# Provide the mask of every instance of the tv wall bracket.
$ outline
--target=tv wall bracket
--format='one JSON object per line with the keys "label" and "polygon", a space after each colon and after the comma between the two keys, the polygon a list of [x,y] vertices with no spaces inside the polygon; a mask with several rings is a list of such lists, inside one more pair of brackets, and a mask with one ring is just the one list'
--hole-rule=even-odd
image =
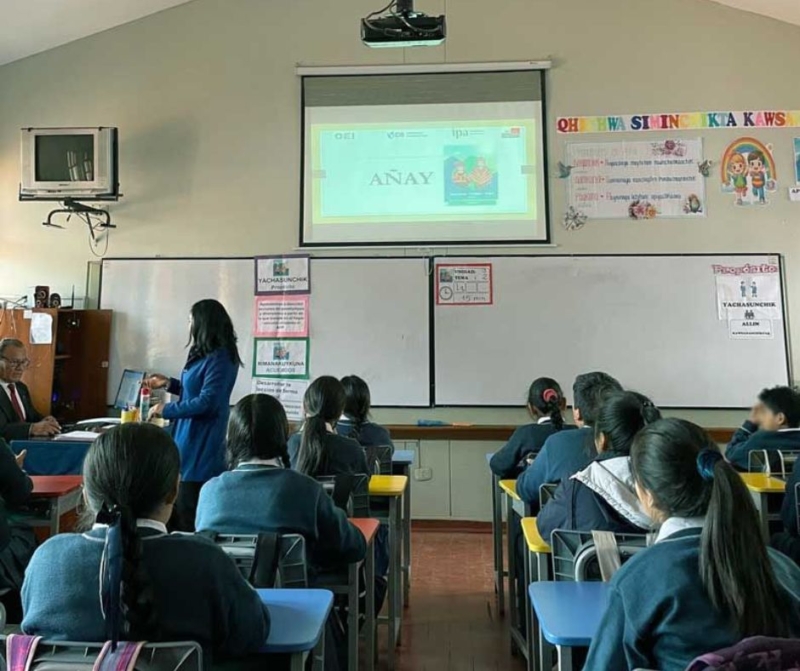
{"label": "tv wall bracket", "polygon": [[67,197],[62,203],[62,207],[51,211],[48,215],[46,220],[42,225],[46,227],[64,229],[65,226],[53,222],[53,216],[61,214],[67,214],[67,222],[71,218],[73,214],[78,216],[88,227],[92,240],[96,242],[96,233],[103,230],[117,227],[112,223],[110,213],[106,210],[90,206]]}

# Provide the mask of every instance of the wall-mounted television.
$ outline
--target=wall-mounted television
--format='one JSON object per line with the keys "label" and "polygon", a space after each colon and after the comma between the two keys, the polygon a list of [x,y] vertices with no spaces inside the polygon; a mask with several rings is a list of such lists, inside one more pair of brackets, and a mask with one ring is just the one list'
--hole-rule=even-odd
{"label": "wall-mounted television", "polygon": [[117,128],[107,127],[89,128],[22,128],[21,133],[21,171],[20,200],[115,200],[119,197]]}

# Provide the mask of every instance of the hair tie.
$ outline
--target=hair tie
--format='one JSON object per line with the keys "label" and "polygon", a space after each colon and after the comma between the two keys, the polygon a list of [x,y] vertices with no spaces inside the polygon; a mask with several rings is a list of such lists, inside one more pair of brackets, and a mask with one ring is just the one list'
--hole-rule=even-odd
{"label": "hair tie", "polygon": [[708,449],[704,449],[698,454],[697,461],[697,469],[703,480],[710,482],[714,480],[714,470],[717,463],[723,459],[723,455],[719,451]]}
{"label": "hair tie", "polygon": [[547,388],[542,394],[542,397],[544,401],[548,403],[550,402],[557,401],[559,397],[559,395],[557,391],[551,388]]}

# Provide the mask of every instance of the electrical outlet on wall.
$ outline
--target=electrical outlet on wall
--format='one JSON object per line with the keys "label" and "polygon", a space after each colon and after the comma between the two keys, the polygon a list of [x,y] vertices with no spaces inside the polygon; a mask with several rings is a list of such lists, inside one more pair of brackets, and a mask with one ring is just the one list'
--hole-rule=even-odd
{"label": "electrical outlet on wall", "polygon": [[419,468],[414,470],[413,474],[416,481],[428,481],[432,479],[432,468]]}

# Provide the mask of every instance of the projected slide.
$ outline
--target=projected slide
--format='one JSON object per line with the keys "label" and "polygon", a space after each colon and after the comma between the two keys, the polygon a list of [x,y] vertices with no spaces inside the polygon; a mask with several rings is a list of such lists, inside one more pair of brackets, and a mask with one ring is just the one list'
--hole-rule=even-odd
{"label": "projected slide", "polygon": [[305,239],[314,242],[356,242],[542,239],[546,234],[541,109],[540,103],[532,103],[309,108],[306,117],[304,220]]}

